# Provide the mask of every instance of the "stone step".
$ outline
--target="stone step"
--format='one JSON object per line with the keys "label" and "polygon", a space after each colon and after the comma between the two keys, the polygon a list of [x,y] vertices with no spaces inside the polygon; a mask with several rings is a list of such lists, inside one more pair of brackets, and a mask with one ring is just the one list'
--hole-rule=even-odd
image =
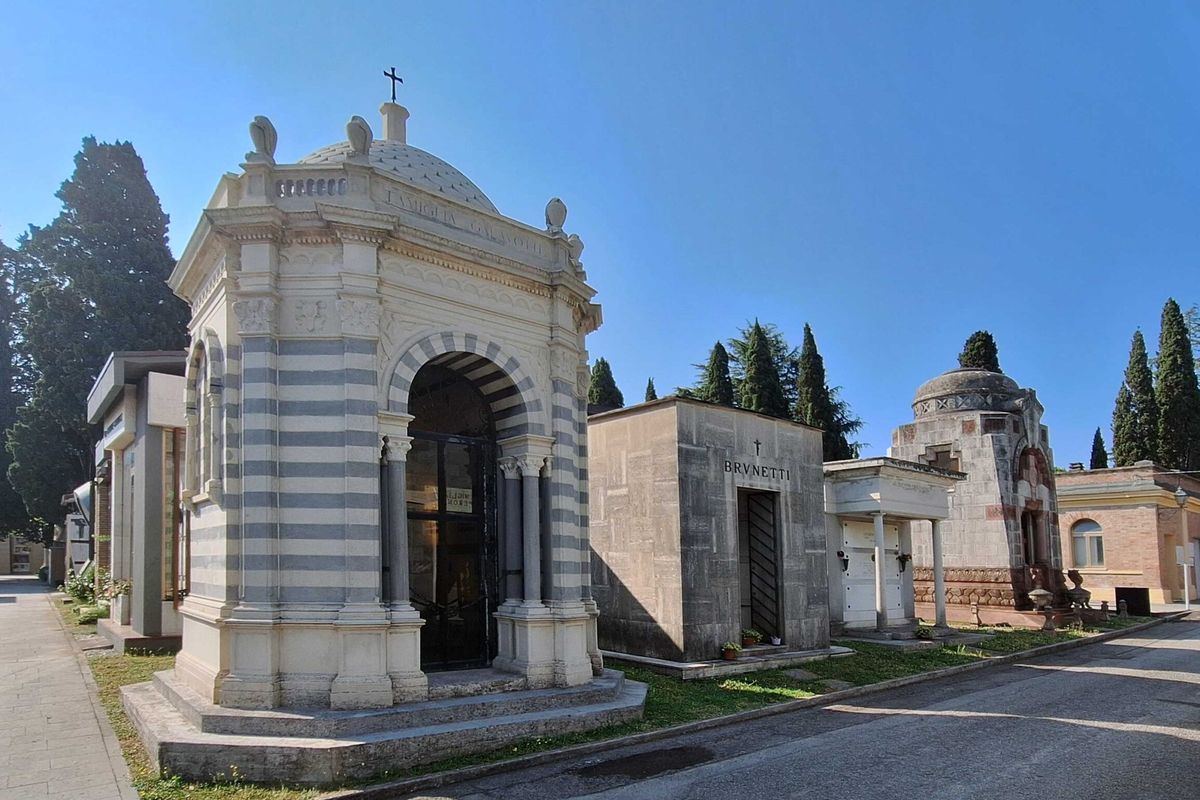
{"label": "stone step", "polygon": [[[336,711],[325,709],[252,710],[223,708],[209,702],[177,680],[172,671],[157,672],[152,679],[155,687],[198,732],[252,736],[327,738],[367,735],[384,731],[443,724],[605,702],[619,696],[625,676],[619,671],[609,670],[588,684],[576,687],[503,691],[493,685],[487,693],[464,693],[461,697],[449,694],[451,686],[464,687],[478,683],[457,678],[453,681],[442,678],[446,673],[430,675],[430,694],[433,699],[374,710]],[[525,686],[523,677],[503,678],[504,685]]]}
{"label": "stone step", "polygon": [[139,731],[153,761],[161,772],[190,780],[227,780],[235,776],[251,782],[276,783],[283,782],[323,786],[370,778],[386,770],[395,770],[426,764],[452,756],[498,750],[525,739],[579,732],[638,719],[642,714],[647,686],[634,681],[619,681],[619,691],[605,701],[413,727],[345,737],[314,737],[241,735],[199,732],[152,682],[123,687],[122,702],[127,714]]}

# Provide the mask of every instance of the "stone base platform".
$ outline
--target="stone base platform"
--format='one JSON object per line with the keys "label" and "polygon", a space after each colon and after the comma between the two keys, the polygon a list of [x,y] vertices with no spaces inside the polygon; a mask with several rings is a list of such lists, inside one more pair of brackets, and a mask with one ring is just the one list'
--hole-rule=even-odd
{"label": "stone base platform", "polygon": [[164,654],[178,652],[181,646],[181,636],[177,635],[145,636],[134,631],[131,626],[121,625],[113,619],[102,619],[97,622],[97,631],[112,644],[114,653],[119,654],[130,651]]}
{"label": "stone base platform", "polygon": [[[1031,628],[1040,629],[1045,621],[1044,616],[1034,611],[1019,611],[1011,607],[979,605],[978,610],[983,625],[1008,624],[1015,628]],[[976,623],[971,605],[947,604],[947,621],[953,623]],[[936,610],[934,604],[916,603],[915,609],[917,616],[924,620],[936,620]]]}
{"label": "stone base platform", "polygon": [[789,667],[815,660],[851,655],[853,651],[845,647],[831,646],[827,648],[803,651],[791,651],[785,646],[753,646],[745,648],[739,658],[734,660],[717,660],[690,662],[680,662],[611,651],[601,651],[605,657],[636,664],[652,671],[685,680],[707,678]]}
{"label": "stone base platform", "polygon": [[242,710],[217,707],[177,680],[171,671],[156,673],[152,682],[123,687],[122,704],[139,732],[151,759],[162,773],[198,780],[228,779],[235,773],[246,781],[323,786],[370,778],[382,772],[415,766],[455,755],[491,751],[531,737],[579,732],[641,718],[647,687],[611,669],[581,687],[530,690],[524,687],[523,679],[493,670],[429,674],[430,700],[367,711],[333,711],[325,709]]}

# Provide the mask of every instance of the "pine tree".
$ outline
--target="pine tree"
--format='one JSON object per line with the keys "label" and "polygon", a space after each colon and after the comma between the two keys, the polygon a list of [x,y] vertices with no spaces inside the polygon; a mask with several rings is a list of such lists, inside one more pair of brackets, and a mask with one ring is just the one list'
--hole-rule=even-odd
{"label": "pine tree", "polygon": [[994,339],[991,333],[985,330],[980,330],[975,332],[967,339],[961,352],[958,357],[960,367],[986,370],[998,373],[1002,372],[998,360],[998,350]]}
{"label": "pine tree", "polygon": [[1194,367],[1194,359],[1187,328],[1181,309],[1174,299],[1168,299],[1162,311],[1155,396],[1158,410],[1158,462],[1171,469],[1192,470],[1200,468],[1200,392]]}
{"label": "pine tree", "polygon": [[773,357],[771,344],[767,331],[755,320],[746,339],[745,355],[741,363],[743,372],[740,389],[739,406],[747,410],[782,418],[789,418],[789,406],[781,381],[777,363]]}
{"label": "pine tree", "polygon": [[730,363],[728,352],[719,340],[713,346],[707,364],[697,365],[701,372],[699,380],[692,392],[696,398],[708,402],[731,407],[735,404],[734,388],[730,373]]}
{"label": "pine tree", "polygon": [[649,378],[646,388],[644,400],[647,402],[659,399],[655,388],[653,378]]}
{"label": "pine tree", "polygon": [[1140,460],[1155,460],[1157,454],[1159,413],[1143,335],[1139,329],[1133,335],[1124,380],[1117,396],[1113,420],[1113,455],[1115,466],[1129,466]]}
{"label": "pine tree", "polygon": [[[798,349],[791,347],[782,332],[773,324],[760,325],[756,319],[754,325],[758,325],[767,341],[770,355],[783,388],[786,409],[793,409],[798,399],[796,395],[799,370],[798,359],[799,353]],[[742,383],[744,379],[748,355],[749,336],[753,326],[748,324],[739,331],[739,336],[729,340],[729,357],[735,400],[743,395]]]}
{"label": "pine tree", "polygon": [[29,369],[30,395],[6,437],[13,460],[7,474],[31,515],[51,521],[61,515],[60,496],[92,476],[91,433],[85,419],[86,395],[109,353],[115,350],[184,350],[188,309],[164,284],[175,264],[167,245],[167,219],[146,176],[143,163],[130,143],[102,144],[89,136],[76,156],[74,173],[56,194],[64,206],[55,221],[43,228],[33,227],[21,243],[21,255],[29,270],[19,286],[25,301],[18,342]]}
{"label": "pine tree", "polygon": [[823,359],[817,348],[811,327],[806,323],[799,359],[798,398],[793,416],[796,420],[823,430],[823,461],[832,461],[857,457],[857,447],[848,442],[848,436],[859,429],[863,423],[850,415],[848,406],[843,401],[836,401],[827,381]]}
{"label": "pine tree", "polygon": [[588,396],[589,404],[605,410],[609,410],[624,407],[623,395],[617,386],[609,364],[605,358],[597,358],[592,370]]}
{"label": "pine tree", "polygon": [[1089,469],[1106,469],[1108,466],[1108,455],[1099,426],[1095,432],[1092,446]]}

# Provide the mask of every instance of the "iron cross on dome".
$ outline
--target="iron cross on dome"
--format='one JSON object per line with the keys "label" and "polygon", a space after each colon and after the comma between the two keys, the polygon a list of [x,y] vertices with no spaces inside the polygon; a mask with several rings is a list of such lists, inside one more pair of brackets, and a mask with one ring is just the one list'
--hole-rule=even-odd
{"label": "iron cross on dome", "polygon": [[391,102],[396,103],[396,87],[397,83],[403,83],[403,79],[396,74],[394,65],[389,71],[384,71],[383,75],[391,80]]}

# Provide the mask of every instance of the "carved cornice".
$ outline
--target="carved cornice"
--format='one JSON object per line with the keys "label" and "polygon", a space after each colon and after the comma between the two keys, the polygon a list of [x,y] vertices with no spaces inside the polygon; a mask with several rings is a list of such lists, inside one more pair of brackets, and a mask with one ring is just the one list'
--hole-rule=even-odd
{"label": "carved cornice", "polygon": [[[552,293],[548,285],[532,279],[518,277],[509,272],[485,266],[458,258],[433,250],[403,239],[390,238],[383,245],[384,250],[424,263],[444,268],[544,298],[550,298]],[[509,262],[515,267],[526,270],[532,267],[514,262]],[[449,244],[451,240],[443,240]]]}
{"label": "carved cornice", "polygon": [[282,239],[285,221],[285,213],[273,206],[262,207],[209,209],[203,213],[216,232],[237,242],[277,242]]}

